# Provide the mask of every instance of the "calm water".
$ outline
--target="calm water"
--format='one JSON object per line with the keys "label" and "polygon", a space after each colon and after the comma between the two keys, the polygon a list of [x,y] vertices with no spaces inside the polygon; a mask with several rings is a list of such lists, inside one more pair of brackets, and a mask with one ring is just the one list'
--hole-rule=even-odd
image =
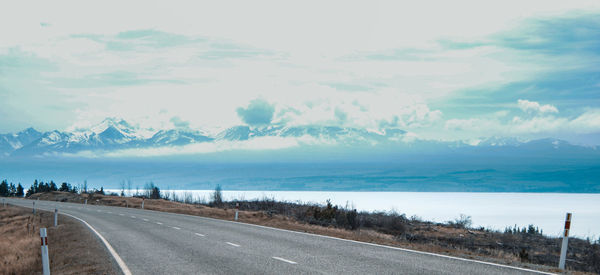
{"label": "calm water", "polygon": [[[516,225],[520,227],[533,224],[543,230],[544,234],[557,236],[561,234],[564,224],[565,212],[573,212],[571,236],[586,237],[597,239],[600,235],[600,194],[544,193],[479,193],[447,192],[330,192],[308,191],[223,191],[224,199],[258,199],[266,197],[280,200],[324,203],[328,198],[335,204],[367,211],[381,210],[386,211],[394,210],[399,213],[405,213],[408,217],[416,215],[426,220],[442,222],[455,219],[462,213],[472,217],[473,225],[503,230],[507,226],[512,226]],[[163,190],[163,192],[174,192],[179,195],[190,194],[197,199],[209,199],[213,190]]]}

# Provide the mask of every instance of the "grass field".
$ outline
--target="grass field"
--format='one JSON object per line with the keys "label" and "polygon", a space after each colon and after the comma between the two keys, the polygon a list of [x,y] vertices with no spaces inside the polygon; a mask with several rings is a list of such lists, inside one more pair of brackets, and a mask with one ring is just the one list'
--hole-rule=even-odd
{"label": "grass field", "polygon": [[48,242],[51,274],[121,274],[112,258],[103,245],[84,225],[77,221],[63,216],[59,216],[59,227],[53,228],[53,213],[39,211],[34,215],[30,209],[7,205],[7,207],[0,206],[0,274],[42,274],[40,239],[39,234],[40,228],[44,227],[48,228]]}

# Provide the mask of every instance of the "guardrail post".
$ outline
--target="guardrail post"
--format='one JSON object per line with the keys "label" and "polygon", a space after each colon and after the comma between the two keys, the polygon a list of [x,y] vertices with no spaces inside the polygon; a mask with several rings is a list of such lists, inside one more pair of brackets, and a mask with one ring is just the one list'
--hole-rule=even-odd
{"label": "guardrail post", "polygon": [[568,237],[570,228],[572,213],[567,213],[565,222],[563,238],[561,248],[561,252],[559,262],[559,268],[561,269],[565,269],[566,256],[567,252],[568,244]]}
{"label": "guardrail post", "polygon": [[58,212],[57,208],[55,208],[54,215],[54,227],[57,227],[57,222]]}
{"label": "guardrail post", "polygon": [[47,233],[46,228],[41,228],[40,230],[41,244],[42,261],[43,269],[43,274],[46,275],[50,275],[49,258],[48,252]]}
{"label": "guardrail post", "polygon": [[33,201],[33,207],[32,211],[35,216],[35,211],[36,213],[35,209],[36,211],[35,206],[35,201]]}
{"label": "guardrail post", "polygon": [[143,198],[141,206],[141,209],[144,209],[144,206],[145,198]]}
{"label": "guardrail post", "polygon": [[6,203],[4,197],[2,200],[4,208],[6,208]]}
{"label": "guardrail post", "polygon": [[236,222],[238,219],[239,205],[239,203],[236,203],[235,219]]}

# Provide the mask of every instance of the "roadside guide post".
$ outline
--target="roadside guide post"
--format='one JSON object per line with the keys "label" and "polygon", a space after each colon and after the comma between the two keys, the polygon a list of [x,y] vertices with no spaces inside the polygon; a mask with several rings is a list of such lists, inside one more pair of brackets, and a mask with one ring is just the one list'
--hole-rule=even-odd
{"label": "roadside guide post", "polygon": [[41,228],[40,230],[41,244],[42,261],[43,269],[43,274],[46,275],[50,275],[49,261],[47,237],[47,233],[46,228]]}
{"label": "roadside guide post", "polygon": [[238,219],[239,205],[239,203],[236,203],[235,219],[236,222]]}
{"label": "roadside guide post", "polygon": [[58,212],[57,208],[55,208],[54,215],[54,227],[57,227],[57,222]]}
{"label": "roadside guide post", "polygon": [[571,221],[572,213],[567,213],[565,222],[563,238],[562,242],[560,258],[559,263],[559,268],[561,269],[565,269],[566,255],[567,255],[568,239]]}

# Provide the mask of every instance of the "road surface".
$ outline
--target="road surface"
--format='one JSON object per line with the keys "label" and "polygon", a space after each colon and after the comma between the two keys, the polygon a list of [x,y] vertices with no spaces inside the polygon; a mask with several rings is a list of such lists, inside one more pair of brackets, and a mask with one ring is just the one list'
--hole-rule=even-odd
{"label": "road surface", "polygon": [[[35,201],[36,209],[53,211],[57,207],[60,213],[66,213],[85,221],[103,236],[133,274],[537,274],[534,271],[405,250],[321,236],[208,218],[138,209],[43,201]],[[8,203],[20,206],[31,207],[34,201],[22,199],[5,199]]]}

